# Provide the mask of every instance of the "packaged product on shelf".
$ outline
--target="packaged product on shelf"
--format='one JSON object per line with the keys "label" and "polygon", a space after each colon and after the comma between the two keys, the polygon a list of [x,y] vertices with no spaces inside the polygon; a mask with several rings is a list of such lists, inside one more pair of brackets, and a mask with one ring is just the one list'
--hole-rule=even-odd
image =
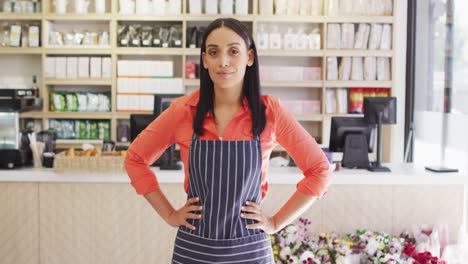
{"label": "packaged product on shelf", "polygon": [[185,69],[185,78],[188,79],[196,79],[196,62],[186,62]]}
{"label": "packaged product on shelf", "polygon": [[103,57],[102,60],[102,78],[111,78],[112,72],[112,67],[111,58],[109,57]]}
{"label": "packaged product on shelf", "polygon": [[340,14],[343,15],[352,15],[353,13],[353,3],[358,1],[352,0],[340,0]]}
{"label": "packaged product on shelf", "polygon": [[273,15],[273,0],[260,0],[260,5],[259,7],[261,16],[262,15]]}
{"label": "packaged product on shelf", "polygon": [[0,35],[0,47],[5,47],[9,46],[9,37],[10,33],[9,32],[9,28],[7,23],[2,23],[0,30],[1,30]]}
{"label": "packaged product on shelf", "polygon": [[74,121],[72,120],[61,120],[62,132],[63,133],[62,138],[65,139],[74,139],[76,138],[76,134],[74,128]]}
{"label": "packaged product on shelf", "polygon": [[106,0],[95,0],[95,13],[100,14],[104,14],[106,11]]}
{"label": "packaged product on shelf", "polygon": [[340,62],[339,73],[339,80],[349,80],[351,71],[351,57],[342,57]]}
{"label": "packaged product on shelf", "polygon": [[299,13],[299,0],[288,0],[287,3],[287,15],[298,15]]}
{"label": "packaged product on shelf", "polygon": [[287,5],[287,0],[275,0],[275,15],[286,15],[287,13],[288,6]]}
{"label": "packaged product on shelf", "polygon": [[76,79],[78,76],[78,57],[66,57],[67,62],[67,68],[66,66],[67,72],[67,78]]}
{"label": "packaged product on shelf", "polygon": [[223,15],[232,15],[233,13],[233,0],[220,0],[220,13]]}
{"label": "packaged product on shelf", "polygon": [[169,41],[169,47],[182,47],[182,26],[180,25],[172,25],[170,28],[169,38],[168,43]]}
{"label": "packaged product on shelf", "polygon": [[[356,0],[358,1],[353,1],[353,15],[359,16],[362,15],[368,15],[369,5],[368,0]],[[375,0],[371,0],[373,1]]]}
{"label": "packaged product on shelf", "polygon": [[99,38],[98,43],[98,45],[102,45],[109,46],[110,44],[109,37],[109,33],[106,31],[102,32],[101,31],[101,35],[100,33],[98,37]]}
{"label": "packaged product on shelf", "polygon": [[21,36],[22,32],[21,27],[20,25],[11,25],[10,28],[10,37],[9,46],[13,47],[17,47],[21,46]]}
{"label": "packaged product on shelf", "polygon": [[188,2],[189,14],[194,15],[200,15],[202,12],[202,0],[189,0]]}
{"label": "packaged product on shelf", "polygon": [[104,140],[109,140],[110,138],[110,125],[108,121],[99,121],[98,124],[98,130],[99,128],[98,134],[98,138]]}
{"label": "packaged product on shelf", "polygon": [[78,103],[78,112],[86,112],[88,108],[87,97],[88,96],[84,93],[77,93]]}
{"label": "packaged product on shelf", "polygon": [[358,81],[362,81],[363,79],[363,61],[362,57],[352,57],[351,79],[351,80]]}
{"label": "packaged product on shelf", "polygon": [[391,49],[392,35],[391,29],[391,25],[387,24],[383,24],[382,29],[382,33],[380,45],[380,49],[385,50],[389,50]]}
{"label": "packaged product on shelf", "polygon": [[63,46],[64,44],[64,37],[62,33],[57,31],[51,31],[49,35],[49,45],[54,46]]}
{"label": "packaged product on shelf", "polygon": [[66,62],[66,57],[55,57],[55,78],[66,78],[67,71],[66,70],[67,63]]}
{"label": "packaged product on shelf", "polygon": [[374,97],[376,96],[375,89],[376,88],[362,88],[363,98],[368,97]]}
{"label": "packaged product on shelf", "polygon": [[63,93],[61,92],[52,92],[50,95],[50,111],[55,112],[61,112],[66,110],[66,101]]}
{"label": "packaged product on shelf", "polygon": [[98,94],[98,107],[97,111],[102,112],[109,112],[110,110],[110,103],[109,96],[104,94]]}
{"label": "packaged product on shelf", "polygon": [[91,57],[90,60],[90,77],[93,78],[101,78],[102,74],[102,58],[100,57]]}
{"label": "packaged product on shelf", "polygon": [[129,30],[130,46],[136,47],[141,46],[141,25],[139,24],[134,24],[129,26]]}
{"label": "packaged product on shelf", "polygon": [[384,15],[389,16],[391,16],[393,12],[393,0],[383,0],[384,2]]}
{"label": "packaged product on shelf", "polygon": [[284,49],[292,50],[296,48],[298,40],[298,36],[297,33],[293,32],[293,28],[289,26],[288,31],[285,35],[284,33],[284,39],[283,41],[284,45]]}
{"label": "packaged product on shelf", "polygon": [[326,14],[329,16],[335,16],[339,15],[339,0],[328,0],[327,3],[326,10]]}
{"label": "packaged product on shelf", "polygon": [[166,11],[166,1],[164,0],[153,0],[152,3],[153,3],[152,8],[153,14],[156,15],[165,15]]}
{"label": "packaged product on shelf", "polygon": [[135,12],[135,2],[131,0],[119,0],[119,5],[120,9],[119,13],[122,14],[134,14]]}
{"label": "packaged product on shelf", "polygon": [[369,42],[368,47],[370,50],[374,50],[379,48],[381,46],[382,32],[382,24],[371,24],[370,31]]}
{"label": "packaged product on shelf", "polygon": [[168,14],[171,15],[180,15],[181,13],[182,5],[181,0],[168,0]]}
{"label": "packaged product on shelf", "polygon": [[323,0],[310,0],[310,15],[315,16],[317,16],[322,15],[323,5]]}
{"label": "packaged product on shelf", "polygon": [[87,127],[86,122],[85,120],[75,120],[75,134],[78,140],[79,139],[88,139]]}
{"label": "packaged product on shelf", "polygon": [[67,93],[65,94],[66,100],[66,109],[67,111],[76,112],[78,111],[78,99],[76,93]]}
{"label": "packaged product on shelf", "polygon": [[187,27],[186,40],[186,47],[189,48],[196,48],[197,40],[197,28],[195,27]]}
{"label": "packaged product on shelf", "polygon": [[384,57],[377,57],[377,80],[382,81],[389,81],[391,77],[390,76],[390,58]]}
{"label": "packaged product on shelf", "polygon": [[136,0],[135,3],[135,13],[138,14],[150,14],[151,9],[150,8],[150,1],[148,0]]}
{"label": "packaged product on shelf", "polygon": [[152,31],[152,27],[150,26],[144,26],[142,27],[141,36],[141,42],[142,46],[147,47],[153,46],[152,45],[152,38],[153,40]]}
{"label": "packaged product on shelf", "polygon": [[385,97],[390,96],[390,92],[389,88],[375,88],[375,96],[380,97]]}
{"label": "packaged product on shelf", "polygon": [[49,119],[49,129],[55,132],[56,139],[57,138],[63,138],[62,128],[61,125],[60,121],[59,121],[55,119]]}
{"label": "packaged product on shelf", "polygon": [[78,78],[89,78],[89,68],[90,66],[89,57],[78,57]]}
{"label": "packaged product on shelf", "polygon": [[308,48],[309,44],[309,38],[307,34],[306,35],[303,28],[299,28],[298,30],[297,37],[296,49],[301,50],[305,50]]}
{"label": "packaged product on shelf", "polygon": [[160,31],[162,30],[162,26],[158,25],[154,25],[153,27],[153,31],[152,36],[153,37],[152,44],[153,47],[161,47],[162,45],[160,34],[161,34]]}
{"label": "packaged product on shelf", "polygon": [[338,72],[337,57],[327,57],[327,80],[338,80]]}
{"label": "packaged product on shelf", "polygon": [[197,30],[197,48],[200,48],[201,46],[202,41],[205,31],[206,31],[206,27],[198,27]]}
{"label": "packaged product on shelf", "polygon": [[218,14],[218,1],[206,0],[204,0],[205,12],[205,14],[214,15]]}
{"label": "packaged product on shelf", "polygon": [[248,15],[248,0],[235,0],[235,14],[238,15]]}
{"label": "packaged product on shelf", "polygon": [[328,114],[335,113],[336,111],[336,104],[335,93],[334,89],[327,89],[325,92],[325,113]]}
{"label": "packaged product on shelf", "polygon": [[311,12],[310,11],[311,6],[310,5],[310,0],[299,0],[299,8],[298,6],[299,11],[299,15],[303,15],[302,16],[306,15],[310,15]]}
{"label": "packaged product on shelf", "polygon": [[310,50],[320,50],[321,48],[321,37],[319,32],[318,29],[314,29],[308,36],[309,41],[309,45],[308,45]]}
{"label": "packaged product on shelf", "polygon": [[360,25],[359,23],[358,29],[356,33],[354,48],[357,49],[367,49],[367,45],[369,36],[369,25],[367,24],[361,23]]}
{"label": "packaged product on shelf", "polygon": [[364,102],[362,88],[350,88],[348,89],[349,97],[349,107],[348,112],[350,113],[359,114],[363,113],[363,100]]}
{"label": "packaged product on shelf", "polygon": [[354,45],[354,39],[355,33],[354,24],[349,23],[345,23],[341,25],[341,48],[346,49],[352,49]]}
{"label": "packaged product on shelf", "polygon": [[30,25],[28,29],[28,43],[29,47],[39,47],[40,43],[40,35],[39,26],[37,25]]}
{"label": "packaged product on shelf", "polygon": [[377,75],[376,68],[377,68],[376,63],[376,57],[365,57],[364,60],[364,78],[365,80],[369,80],[371,81],[376,80],[376,73]]}
{"label": "packaged product on shelf", "polygon": [[330,24],[328,25],[327,40],[327,49],[340,49],[341,43],[341,33],[340,24]]}
{"label": "packaged product on shelf", "polygon": [[169,47],[169,38],[170,32],[168,27],[166,26],[162,26],[160,29],[159,34],[159,38],[161,41],[161,45],[164,49],[165,48]]}
{"label": "packaged product on shelf", "polygon": [[118,25],[118,45],[121,46],[128,46],[129,44],[130,37],[129,36],[129,26],[127,25]]}
{"label": "packaged product on shelf", "polygon": [[99,131],[97,121],[92,120],[88,120],[86,121],[87,127],[87,133],[89,137],[87,138],[92,139],[98,139]]}
{"label": "packaged product on shelf", "polygon": [[269,39],[269,48],[272,49],[281,49],[282,47],[282,39],[281,34],[279,31],[279,29],[277,25],[273,26],[273,29],[270,34]]}
{"label": "packaged product on shelf", "polygon": [[348,105],[348,101],[347,94],[348,92],[346,88],[337,88],[336,90],[335,88],[336,95],[336,99],[337,103],[336,106],[337,113],[342,114],[348,113],[347,112]]}
{"label": "packaged product on shelf", "polygon": [[14,3],[15,3],[14,1],[6,0],[3,3],[3,12],[8,13],[13,13],[14,9]]}
{"label": "packaged product on shelf", "polygon": [[97,112],[98,110],[99,103],[99,99],[98,95],[97,95],[93,93],[86,93],[87,99],[87,111],[90,112]]}
{"label": "packaged product on shelf", "polygon": [[265,24],[260,24],[258,29],[257,32],[257,45],[258,49],[268,49],[269,45],[269,36],[268,32],[266,32],[265,28]]}
{"label": "packaged product on shelf", "polygon": [[129,139],[130,130],[129,125],[125,124],[118,124],[117,127],[117,141],[122,142],[127,142]]}
{"label": "packaged product on shelf", "polygon": [[369,1],[369,10],[368,14],[370,15],[377,16],[381,16],[385,14],[385,1],[387,0],[372,0],[374,1]]}
{"label": "packaged product on shelf", "polygon": [[55,57],[46,57],[45,60],[45,65],[44,74],[46,78],[55,78]]}
{"label": "packaged product on shelf", "polygon": [[[73,42],[68,45],[81,45],[83,42],[84,38],[84,34],[80,32],[76,32],[71,36],[73,36],[72,41]],[[92,38],[95,36],[88,35],[89,38],[91,38],[90,43],[94,43],[93,42]],[[97,45],[97,42],[96,43]]]}

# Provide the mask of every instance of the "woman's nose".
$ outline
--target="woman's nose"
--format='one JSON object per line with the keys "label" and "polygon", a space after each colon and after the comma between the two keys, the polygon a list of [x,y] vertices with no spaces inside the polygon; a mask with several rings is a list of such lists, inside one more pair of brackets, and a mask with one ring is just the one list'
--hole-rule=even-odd
{"label": "woman's nose", "polygon": [[229,66],[229,57],[226,55],[221,55],[220,58],[220,66],[223,67]]}

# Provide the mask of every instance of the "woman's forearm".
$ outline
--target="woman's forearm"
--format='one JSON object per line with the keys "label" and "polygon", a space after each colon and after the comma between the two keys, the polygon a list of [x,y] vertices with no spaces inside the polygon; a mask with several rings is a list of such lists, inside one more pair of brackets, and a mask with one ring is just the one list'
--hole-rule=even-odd
{"label": "woman's forearm", "polygon": [[315,201],[318,198],[314,196],[309,196],[297,190],[282,207],[273,217],[275,224],[275,232],[277,232],[283,228],[304,213]]}
{"label": "woman's forearm", "polygon": [[144,196],[146,199],[161,217],[168,223],[169,216],[175,211],[174,207],[171,204],[167,199],[160,189],[157,190],[146,194]]}

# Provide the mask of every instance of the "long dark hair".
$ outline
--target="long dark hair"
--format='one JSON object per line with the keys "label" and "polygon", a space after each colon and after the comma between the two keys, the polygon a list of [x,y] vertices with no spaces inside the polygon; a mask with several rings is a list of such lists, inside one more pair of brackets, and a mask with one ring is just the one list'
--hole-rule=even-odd
{"label": "long dark hair", "polygon": [[[244,78],[241,99],[241,104],[244,97],[246,97],[248,102],[248,106],[251,112],[252,120],[252,135],[259,135],[263,131],[266,122],[265,111],[265,107],[261,98],[257,50],[253,39],[246,27],[238,20],[230,18],[219,18],[210,23],[206,29],[201,45],[201,54],[206,51],[206,40],[209,34],[216,29],[225,26],[231,29],[244,39],[248,50],[253,49],[254,59],[253,65],[247,67]],[[208,71],[204,66],[202,57],[200,54],[200,94],[193,125],[194,132],[199,135],[203,135],[203,124],[206,114],[210,111],[214,117],[214,85],[209,75]]]}

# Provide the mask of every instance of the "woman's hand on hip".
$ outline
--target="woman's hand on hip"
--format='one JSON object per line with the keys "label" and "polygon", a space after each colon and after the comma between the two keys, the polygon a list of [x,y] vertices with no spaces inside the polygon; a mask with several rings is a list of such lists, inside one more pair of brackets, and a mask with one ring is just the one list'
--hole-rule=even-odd
{"label": "woman's hand on hip", "polygon": [[188,199],[184,206],[182,207],[178,210],[174,210],[169,216],[167,221],[171,226],[176,227],[184,226],[192,230],[195,230],[195,227],[189,223],[188,223],[187,219],[201,219],[201,214],[197,214],[194,212],[198,212],[202,210],[202,206],[197,205],[193,205],[193,203],[195,203],[199,201],[199,197],[193,197],[189,199]]}
{"label": "woman's hand on hip", "polygon": [[256,220],[258,223],[247,225],[246,228],[249,229],[262,229],[265,233],[269,234],[273,234],[277,232],[276,228],[276,224],[274,218],[266,215],[263,213],[259,205],[253,202],[247,201],[245,206],[242,206],[241,209],[242,210],[241,217],[245,219],[249,219]]}

